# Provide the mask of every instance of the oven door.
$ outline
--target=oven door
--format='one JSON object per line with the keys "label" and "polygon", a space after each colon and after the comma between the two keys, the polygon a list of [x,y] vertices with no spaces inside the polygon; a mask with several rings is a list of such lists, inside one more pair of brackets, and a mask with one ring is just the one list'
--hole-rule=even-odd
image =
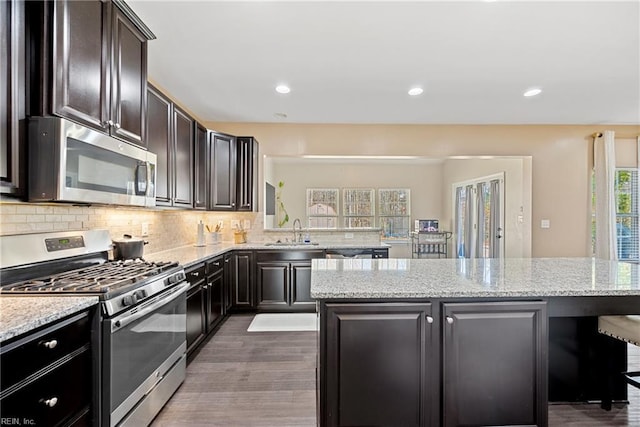
{"label": "oven door", "polygon": [[104,425],[115,425],[136,406],[139,401],[160,383],[171,368],[183,358],[186,352],[186,291],[189,285],[186,281],[125,312],[103,322],[103,409],[110,418]]}

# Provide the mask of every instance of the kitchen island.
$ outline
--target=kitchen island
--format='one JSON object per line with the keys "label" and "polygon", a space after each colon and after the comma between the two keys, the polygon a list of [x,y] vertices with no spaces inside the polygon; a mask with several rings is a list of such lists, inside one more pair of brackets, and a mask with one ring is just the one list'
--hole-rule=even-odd
{"label": "kitchen island", "polygon": [[626,399],[624,384],[617,380],[609,388],[605,387],[607,369],[624,369],[627,354],[623,344],[597,333],[597,315],[640,314],[640,269],[637,265],[584,258],[549,258],[545,259],[465,260],[451,259],[313,260],[310,294],[319,301],[320,326],[318,380],[318,417],[321,426],[358,425],[454,426],[461,425],[547,425],[547,406],[549,401],[605,398],[604,393],[613,393],[616,399]]}

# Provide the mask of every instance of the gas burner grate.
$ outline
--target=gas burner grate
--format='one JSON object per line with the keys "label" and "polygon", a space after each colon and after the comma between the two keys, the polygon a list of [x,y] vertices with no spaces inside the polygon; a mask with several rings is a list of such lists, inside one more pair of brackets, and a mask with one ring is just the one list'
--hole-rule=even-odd
{"label": "gas burner grate", "polygon": [[50,276],[3,286],[1,292],[34,293],[105,293],[131,286],[179,265],[175,262],[147,262],[141,259],[135,260],[113,261],[74,270]]}

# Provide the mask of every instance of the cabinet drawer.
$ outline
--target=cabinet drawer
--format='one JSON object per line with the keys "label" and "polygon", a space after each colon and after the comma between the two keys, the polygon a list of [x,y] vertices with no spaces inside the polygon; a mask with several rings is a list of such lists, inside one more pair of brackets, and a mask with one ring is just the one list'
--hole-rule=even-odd
{"label": "cabinet drawer", "polygon": [[207,276],[211,276],[212,275],[223,271],[224,266],[224,262],[223,257],[218,257],[206,263],[206,272]]}
{"label": "cabinet drawer", "polygon": [[76,350],[90,342],[90,319],[87,312],[54,325],[24,340],[19,340],[2,348],[0,366],[0,389],[4,390],[29,376],[58,359]]}
{"label": "cabinet drawer", "polygon": [[85,350],[68,361],[28,384],[16,390],[7,396],[0,400],[0,409],[3,419],[21,419],[23,426],[28,424],[22,420],[26,420],[31,425],[39,426],[50,425],[60,425],[71,420],[90,407],[92,393],[91,386],[91,351]]}
{"label": "cabinet drawer", "polygon": [[257,262],[284,261],[303,261],[318,258],[324,258],[325,254],[324,250],[282,250],[278,251],[261,251],[257,252]]}
{"label": "cabinet drawer", "polygon": [[205,268],[204,264],[199,264],[199,265],[192,267],[185,271],[186,279],[190,284],[193,284],[201,281],[205,279]]}

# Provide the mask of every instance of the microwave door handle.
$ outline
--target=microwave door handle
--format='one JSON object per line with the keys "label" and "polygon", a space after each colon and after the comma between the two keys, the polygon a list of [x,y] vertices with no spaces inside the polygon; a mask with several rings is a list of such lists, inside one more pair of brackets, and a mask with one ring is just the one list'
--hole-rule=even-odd
{"label": "microwave door handle", "polygon": [[152,193],[152,171],[151,162],[147,161],[146,164],[146,188],[145,195],[148,197],[152,196],[151,191]]}
{"label": "microwave door handle", "polygon": [[[138,195],[143,194],[147,195],[149,180],[149,172],[148,161],[143,163],[139,163],[136,167],[135,180],[135,194]],[[145,187],[144,190],[141,190],[140,186],[141,180],[140,171],[141,167],[145,167],[145,178],[144,183]]]}

